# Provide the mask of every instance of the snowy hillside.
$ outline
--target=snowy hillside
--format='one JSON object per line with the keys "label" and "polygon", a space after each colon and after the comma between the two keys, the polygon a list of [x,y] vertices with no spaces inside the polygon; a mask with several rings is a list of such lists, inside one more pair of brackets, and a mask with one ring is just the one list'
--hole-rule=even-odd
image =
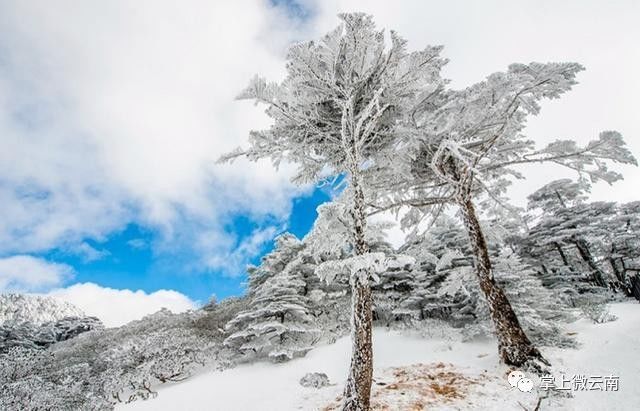
{"label": "snowy hillside", "polygon": [[54,322],[62,319],[66,317],[86,317],[84,312],[70,303],[61,301],[51,297],[22,294],[0,294],[0,325],[7,323],[30,323],[37,325],[49,322]]}
{"label": "snowy hillside", "polygon": [[[457,409],[509,410],[533,410],[541,397],[551,392],[540,389],[540,381],[533,376],[534,388],[532,392],[521,392],[507,383],[508,367],[499,364],[494,341],[488,340],[463,343],[452,337],[447,329],[432,330],[430,336],[408,336],[378,328],[374,334],[375,366],[372,399],[375,409],[386,410]],[[346,376],[349,357],[349,339],[344,337],[333,344],[314,349],[305,357],[282,364],[257,363],[219,372],[208,372],[181,383],[162,386],[156,399],[117,406],[120,411],[151,410],[264,410],[333,410]],[[610,311],[619,319],[603,324],[596,324],[584,319],[568,325],[563,332],[574,335],[580,343],[580,349],[546,349],[545,354],[554,365],[553,374],[567,378],[575,375],[619,377],[619,390],[573,390],[573,399],[558,395],[543,399],[540,409],[585,410],[632,410],[640,401],[640,393],[635,384],[640,375],[637,363],[640,353],[640,305],[634,302],[613,304]],[[301,387],[297,381],[308,372],[322,372],[328,375],[332,385],[318,389]]]}

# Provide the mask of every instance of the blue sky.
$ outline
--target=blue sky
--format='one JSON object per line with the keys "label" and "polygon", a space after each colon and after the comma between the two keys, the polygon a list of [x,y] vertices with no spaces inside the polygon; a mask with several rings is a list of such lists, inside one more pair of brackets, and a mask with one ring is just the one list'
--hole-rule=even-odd
{"label": "blue sky", "polygon": [[[195,301],[206,302],[213,295],[220,299],[230,296],[241,295],[244,291],[243,283],[246,279],[245,272],[229,273],[222,269],[217,270],[205,269],[185,269],[187,260],[194,257],[186,250],[181,253],[163,252],[154,252],[153,244],[159,234],[153,230],[147,229],[136,224],[130,224],[123,230],[112,233],[102,242],[91,240],[85,241],[93,248],[101,251],[104,255],[90,262],[84,257],[59,249],[54,249],[40,255],[50,261],[73,266],[76,272],[73,282],[90,282],[117,289],[141,289],[147,292],[152,292],[162,289],[171,289],[183,293]],[[282,230],[278,231],[277,236],[286,230],[301,238],[308,232],[317,216],[316,207],[330,199],[330,192],[325,188],[316,188],[309,194],[293,198],[291,214]],[[273,219],[257,221],[246,215],[235,215],[224,229],[236,235],[239,244],[258,228],[273,223]],[[273,242],[267,240],[247,263],[259,264],[261,256],[273,249]]]}

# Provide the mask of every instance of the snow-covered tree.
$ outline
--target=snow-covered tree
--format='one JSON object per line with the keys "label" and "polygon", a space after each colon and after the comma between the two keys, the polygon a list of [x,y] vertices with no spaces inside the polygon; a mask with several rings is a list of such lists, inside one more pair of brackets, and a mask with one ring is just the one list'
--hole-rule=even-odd
{"label": "snow-covered tree", "polygon": [[64,318],[70,317],[81,318],[86,317],[85,313],[77,307],[72,304],[53,297],[24,294],[10,293],[5,294],[0,294],[0,324],[15,323],[27,323],[38,325],[50,322],[55,322]]}
{"label": "snow-covered tree", "polygon": [[247,294],[251,297],[264,283],[268,281],[274,276],[283,271],[288,264],[298,257],[304,246],[301,241],[292,234],[288,233],[283,233],[274,239],[274,249],[266,255],[262,257],[259,267],[249,265],[248,270],[248,284]]}
{"label": "snow-covered tree", "polygon": [[601,248],[605,257],[624,292],[628,295],[632,295],[640,301],[640,201],[633,202],[624,203],[617,206],[615,215],[607,220],[606,226],[602,231],[606,234],[601,243]]}
{"label": "snow-covered tree", "polygon": [[300,269],[303,259],[300,253],[303,244],[291,234],[283,234],[276,239],[276,248],[262,259],[262,265],[250,272],[249,305],[247,309],[238,313],[225,327],[230,334],[225,341],[225,346],[234,347],[244,353],[250,353],[257,357],[265,356],[277,361],[285,361],[304,354],[311,349],[319,334],[314,324],[314,320],[309,311],[306,293],[306,284]]}
{"label": "snow-covered tree", "polygon": [[[305,279],[310,287],[315,309],[324,326],[329,328],[336,337],[342,335],[340,331],[343,324],[344,310],[335,308],[344,306],[344,297],[348,295],[350,278],[341,267],[331,270],[322,270],[333,264],[339,265],[355,256],[350,226],[349,205],[350,197],[348,188],[330,202],[320,205],[317,209],[318,215],[311,230],[304,238],[305,252],[313,266],[315,279]],[[365,234],[365,240],[369,247],[369,251],[373,253],[381,253],[387,256],[393,255],[394,251],[386,241],[384,229],[388,227],[388,223],[368,222]],[[379,314],[389,307],[386,300],[379,291],[374,300],[374,320],[384,321]],[[385,286],[379,281],[372,283],[374,290],[379,290]],[[326,274],[319,277],[320,272]]]}
{"label": "snow-covered tree", "polygon": [[58,342],[67,340],[89,331],[104,328],[101,322],[95,317],[66,317],[54,322],[46,322],[42,324],[36,324],[28,322],[18,322],[10,321],[0,325],[0,353],[7,351],[13,347],[17,346],[35,349],[42,349]]}
{"label": "snow-covered tree", "polygon": [[455,292],[444,292],[442,287],[453,284],[446,281],[450,277],[462,278],[460,271],[468,271],[471,267],[471,262],[469,258],[470,250],[465,238],[463,229],[457,221],[444,214],[437,218],[424,234],[414,238],[405,244],[399,251],[414,257],[417,262],[414,275],[411,283],[412,291],[404,296],[404,299],[396,310],[398,314],[410,315],[413,319],[437,318],[449,320],[456,324],[471,320],[470,315],[474,308],[475,302],[471,297],[464,284],[460,283]]}
{"label": "snow-covered tree", "polygon": [[6,410],[23,409],[112,409],[117,402],[127,402],[154,397],[157,385],[165,382],[182,380],[189,377],[193,371],[208,363],[220,368],[228,367],[237,355],[222,345],[224,331],[215,326],[229,316],[233,316],[244,306],[237,298],[229,302],[223,301],[207,311],[202,310],[177,314],[164,310],[118,328],[96,329],[82,333],[74,338],[52,344],[48,348],[38,350],[16,346],[0,354],[0,409]]}
{"label": "snow-covered tree", "polygon": [[[544,345],[561,346],[572,344],[572,340],[565,338],[557,324],[572,318],[570,312],[556,293],[542,286],[541,282],[532,267],[522,261],[518,254],[506,247],[501,247],[500,251],[496,251],[493,258],[494,264],[493,268],[497,282],[505,291],[526,333],[538,344]],[[488,304],[484,302],[477,305],[476,312],[477,320],[474,326],[470,327],[474,332],[487,333],[491,332]]]}
{"label": "snow-covered tree", "polygon": [[539,361],[547,363],[524,332],[504,292],[494,279],[486,238],[479,221],[476,205],[478,197],[487,196],[499,203],[503,201],[501,197],[512,178],[524,177],[513,167],[519,164],[550,162],[570,168],[596,181],[601,180],[611,183],[622,177],[607,168],[607,160],[620,163],[637,164],[618,132],[610,131],[602,132],[597,139],[581,147],[571,140],[557,141],[537,150],[533,141],[527,139],[522,133],[528,116],[539,114],[540,108],[539,101],[546,98],[557,98],[576,83],[575,76],[583,67],[574,63],[532,63],[527,64],[512,64],[507,71],[492,74],[484,81],[461,90],[449,90],[442,86],[427,94],[405,120],[407,127],[412,130],[402,152],[396,157],[405,159],[406,166],[389,193],[378,206],[379,211],[408,205],[413,208],[403,218],[404,226],[413,226],[442,209],[442,204],[453,204],[458,207],[472,246],[477,276],[481,289],[490,305],[490,314],[497,332],[500,355],[505,363],[518,366]]}
{"label": "snow-covered tree", "polygon": [[366,194],[370,180],[381,175],[384,171],[371,172],[381,155],[391,156],[392,149],[398,139],[397,120],[406,106],[420,97],[425,86],[437,79],[443,60],[438,57],[440,48],[429,47],[421,51],[409,53],[403,40],[392,31],[388,43],[383,32],[376,29],[371,17],[356,13],[340,15],[342,24],[319,40],[300,43],[291,47],[287,56],[287,77],[278,85],[257,77],[239,97],[267,105],[267,114],[275,121],[269,129],[251,132],[248,150],[239,149],[224,158],[245,156],[252,160],[269,157],[277,167],[283,160],[298,165],[298,172],[294,178],[297,183],[314,183],[329,177],[344,175],[349,189],[349,216],[350,242],[355,255],[342,264],[349,267],[352,299],[353,341],[351,365],[344,395],[343,408],[347,410],[369,410],[372,369],[371,331],[372,321],[372,295],[369,283],[374,265],[380,264],[377,257],[370,255],[365,235],[367,223]]}
{"label": "snow-covered tree", "polygon": [[602,286],[633,296],[631,280],[635,272],[626,268],[638,266],[633,262],[638,256],[639,208],[637,202],[622,204],[610,202],[588,202],[587,197],[590,187],[589,182],[584,180],[573,181],[569,179],[561,179],[549,183],[529,196],[529,207],[534,213],[531,226],[518,242],[519,253],[540,268],[541,276],[546,286],[557,289],[562,288],[571,299],[580,299],[575,294],[584,295],[589,293],[603,294]]}
{"label": "snow-covered tree", "polygon": [[420,275],[416,269],[416,262],[415,258],[404,254],[390,252],[385,254],[386,259],[384,272],[380,274],[378,282],[373,286],[374,294],[374,320],[389,327],[393,322],[404,320],[408,313],[397,310],[404,300],[415,291],[415,277]]}
{"label": "snow-covered tree", "polygon": [[575,271],[582,267],[571,266],[568,254],[574,247],[593,283],[601,287],[613,287],[613,283],[606,273],[596,261],[589,238],[599,238],[603,235],[604,221],[607,215],[615,214],[615,204],[603,202],[586,204],[585,200],[590,189],[588,181],[582,179],[575,182],[569,179],[561,179],[549,183],[537,190],[528,197],[528,208],[538,211],[541,215],[540,220],[531,231],[529,237],[538,247],[551,246],[549,251],[556,251],[565,266],[570,267]]}

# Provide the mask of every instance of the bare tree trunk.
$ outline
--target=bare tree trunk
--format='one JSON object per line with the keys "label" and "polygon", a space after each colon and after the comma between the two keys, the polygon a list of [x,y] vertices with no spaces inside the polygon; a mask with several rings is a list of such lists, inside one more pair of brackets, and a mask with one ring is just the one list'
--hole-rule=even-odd
{"label": "bare tree trunk", "polygon": [[611,247],[610,254],[607,259],[617,280],[624,284],[625,280],[623,276],[623,274],[619,269],[617,265],[614,257],[613,257],[616,252],[615,244],[611,244]]}
{"label": "bare tree trunk", "polygon": [[614,257],[616,250],[615,244],[611,244],[611,248],[610,253],[607,259],[616,279],[616,285],[617,289],[621,290],[626,296],[631,296],[628,281],[625,277],[624,272],[620,270],[616,261]]}
{"label": "bare tree trunk", "polygon": [[[362,276],[355,275],[351,280],[352,304],[351,333],[352,343],[352,354],[349,373],[343,396],[342,410],[347,411],[370,411],[370,399],[373,371],[372,330],[372,292],[369,281],[368,275]],[[366,221],[364,193],[356,176],[352,175],[352,188],[354,192],[354,206],[352,214],[356,255],[361,255],[368,252],[368,246],[365,239]]]}
{"label": "bare tree trunk", "polygon": [[598,265],[596,264],[587,242],[581,238],[573,237],[572,239],[578,250],[581,257],[587,264],[592,271],[592,275],[594,283],[600,286],[605,287],[610,286],[606,280],[606,275]]}
{"label": "bare tree trunk", "polygon": [[561,245],[557,242],[555,242],[553,243],[562,259],[564,265],[571,268],[568,262],[568,260]]}
{"label": "bare tree trunk", "polygon": [[371,340],[372,330],[372,306],[371,302],[372,296],[371,289],[368,283],[361,283],[357,276],[352,283],[352,354],[349,373],[343,396],[344,397],[342,409],[346,411],[370,411],[370,396],[372,380],[372,344]]}
{"label": "bare tree trunk", "polygon": [[639,302],[640,300],[640,273],[636,272],[636,274],[635,275],[630,277],[631,287],[631,293]]}
{"label": "bare tree trunk", "polygon": [[460,207],[468,234],[473,250],[477,276],[479,280],[480,286],[489,306],[490,316],[494,324],[498,340],[499,352],[501,358],[504,363],[515,366],[534,365],[536,360],[549,365],[535,346],[530,341],[522,328],[514,311],[503,290],[494,280],[486,240],[482,231],[472,199],[461,199],[458,203]]}
{"label": "bare tree trunk", "polygon": [[[589,249],[588,243],[585,239],[574,236],[571,239],[576,246],[582,259],[585,261],[592,271],[593,282],[598,285],[603,287],[607,287],[606,274],[597,265]],[[555,193],[563,209],[567,209],[567,205],[566,205],[558,191],[556,189]],[[559,252],[563,255],[562,249],[556,241],[556,244]],[[562,256],[565,265],[567,266],[566,257]],[[574,224],[571,228],[577,228]],[[611,288],[615,288],[612,285]]]}

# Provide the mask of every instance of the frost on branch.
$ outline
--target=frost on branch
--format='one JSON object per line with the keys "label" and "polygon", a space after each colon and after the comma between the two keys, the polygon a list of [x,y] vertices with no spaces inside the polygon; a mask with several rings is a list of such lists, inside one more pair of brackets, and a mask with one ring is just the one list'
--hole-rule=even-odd
{"label": "frost on branch", "polygon": [[339,260],[331,260],[320,263],[316,268],[316,273],[321,280],[331,284],[338,275],[346,275],[353,282],[356,276],[360,281],[365,282],[372,280],[375,282],[379,282],[379,275],[385,271],[388,266],[389,260],[384,253],[368,253],[354,256]]}
{"label": "frost on branch", "polygon": [[248,359],[266,357],[276,361],[285,361],[305,354],[317,340],[319,335],[308,307],[309,303],[302,268],[304,261],[301,253],[302,245],[293,235],[285,234],[277,238],[275,250],[263,258],[261,266],[253,268],[250,273],[250,303],[247,309],[239,313],[225,325],[225,330],[231,334],[224,341],[225,346],[237,349]]}
{"label": "frost on branch", "polygon": [[4,324],[0,324],[0,353],[8,351],[11,348],[16,346],[34,349],[43,349],[53,344],[73,338],[85,332],[93,330],[99,330],[104,328],[101,322],[95,317],[66,317],[54,322],[46,322],[39,325],[27,322],[19,322],[21,323],[9,322]]}
{"label": "frost on branch", "polygon": [[[330,202],[320,205],[317,209],[318,216],[311,230],[305,237],[306,252],[319,261],[342,258],[353,255],[355,251],[355,240],[350,221],[351,221],[349,203],[352,199],[352,190],[346,189],[339,197]],[[386,235],[385,231],[390,225],[386,222],[368,222],[365,229],[365,241],[371,249],[384,248]]]}
{"label": "frost on branch", "polygon": [[[496,252],[494,259],[494,274],[497,282],[504,288],[523,327],[529,337],[537,344],[545,346],[574,346],[576,342],[562,334],[559,323],[573,319],[570,309],[563,304],[561,298],[557,293],[542,286],[541,282],[532,267],[522,261],[518,255],[508,248],[503,248]],[[480,335],[488,335],[493,333],[488,310],[488,306],[484,297],[477,289],[472,288],[474,296],[478,301],[475,313],[477,320],[466,327],[466,335],[470,338]]]}
{"label": "frost on branch", "polygon": [[563,179],[551,182],[537,190],[528,197],[532,223],[524,236],[514,242],[524,257],[540,271],[540,276],[547,287],[559,290],[570,305],[577,305],[602,303],[608,291],[619,291],[633,297],[633,281],[637,259],[638,217],[636,203],[619,204],[611,202],[588,202],[587,197],[590,187],[590,180],[582,179],[575,181]]}
{"label": "frost on branch", "polygon": [[246,99],[255,100],[256,105],[259,102],[268,104],[276,102],[278,89],[278,85],[274,83],[268,83],[266,79],[257,75],[250,81],[248,86],[236,97],[240,100]]}
{"label": "frost on branch", "polygon": [[576,171],[581,176],[589,177],[592,183],[602,180],[610,184],[621,179],[623,175],[608,168],[607,161],[623,164],[637,165],[637,161],[628,149],[620,133],[616,131],[605,131],[600,133],[598,139],[591,141],[584,147],[579,147],[573,140],[559,140],[551,143],[545,148],[531,154],[526,158],[527,162],[541,162],[545,161],[558,164]]}
{"label": "frost on branch", "polygon": [[[111,409],[115,403],[130,402],[155,396],[157,385],[167,382],[183,380],[206,363],[218,358],[220,363],[224,357],[220,350],[221,338],[219,331],[203,325],[203,321],[212,314],[206,312],[175,314],[163,310],[142,319],[118,328],[94,330],[83,333],[74,338],[56,343],[43,350],[15,347],[0,355],[0,409]],[[216,316],[221,316],[221,307],[214,310]]]}

